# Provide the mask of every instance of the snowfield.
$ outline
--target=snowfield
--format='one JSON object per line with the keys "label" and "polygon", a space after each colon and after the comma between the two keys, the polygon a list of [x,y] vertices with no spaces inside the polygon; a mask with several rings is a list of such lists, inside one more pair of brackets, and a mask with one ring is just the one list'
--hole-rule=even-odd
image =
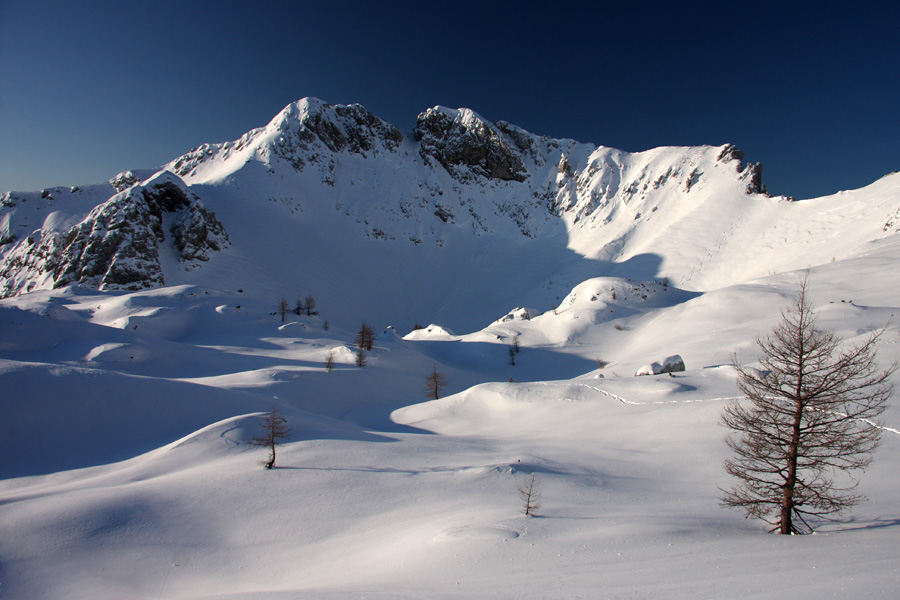
{"label": "snowfield", "polygon": [[[885,414],[883,443],[858,489],[868,497],[840,523],[818,522],[815,536],[769,536],[766,525],[719,506],[719,488],[730,484],[722,464],[728,453],[719,419],[724,403],[737,393],[732,359],[753,366],[757,339],[772,329],[806,269],[819,324],[855,344],[887,324],[877,355],[884,366],[900,358],[900,237],[891,215],[900,214],[900,176],[892,174],[864,189],[798,202],[737,191],[735,181],[701,177],[719,166],[697,149],[697,180],[682,191],[614,201],[553,224],[534,237],[510,236],[506,217],[485,220],[479,236],[469,221],[423,230],[420,243],[355,235],[363,228],[388,227],[394,215],[364,205],[366,194],[390,197],[406,184],[390,178],[390,165],[339,155],[355,184],[323,184],[343,197],[341,216],[309,199],[282,200],[259,182],[322,175],[310,167],[300,175],[265,172],[256,141],[290,144],[289,132],[269,126],[234,142],[199,150],[180,176],[229,231],[230,247],[191,270],[161,250],[167,286],[133,291],[44,286],[0,302],[0,597],[27,600],[123,599],[672,598],[895,598],[900,587],[900,407],[895,399]],[[654,165],[686,155],[667,148],[635,157],[569,143],[571,165],[618,161],[658,182]],[[289,420],[293,434],[278,450],[276,469],[261,468],[266,452],[248,443],[273,405]],[[537,517],[524,517],[516,486],[535,473],[543,505]],[[279,296],[315,295],[318,315],[279,314]],[[363,319],[375,328],[376,338],[364,368],[357,367],[354,337]],[[25,223],[50,236],[33,203],[5,219],[7,228]],[[53,227],[80,222],[93,205],[86,201],[53,212]],[[435,367],[449,382],[440,399],[426,399],[425,378]],[[684,359],[685,371],[635,377],[643,367]],[[493,202],[510,191],[505,181],[483,196]],[[462,198],[475,184],[442,182]],[[604,171],[582,178],[611,188]],[[348,228],[341,219],[355,205],[359,219]],[[80,193],[100,198],[110,190],[96,185]],[[391,153],[391,131],[373,152]],[[245,191],[267,189],[262,200]],[[413,150],[407,138],[396,152]]]}
{"label": "snowfield", "polygon": [[[896,466],[900,460],[900,413],[892,406],[882,447],[861,485],[869,500],[854,509],[849,524],[823,524],[815,536],[782,538],[718,505],[718,486],[725,486],[723,429],[716,423],[724,400],[736,393],[729,353],[751,362],[753,337],[774,320],[793,278],[713,292],[615,319],[622,331],[604,322],[575,330],[564,313],[502,323],[465,336],[380,336],[365,368],[353,366],[352,332],[323,331],[321,317],[280,318],[247,306],[226,311],[238,299],[187,287],[132,294],[37,294],[3,304],[2,481],[0,485],[3,590],[9,598],[485,598],[766,597],[774,590],[797,597],[893,597],[898,582]],[[870,305],[819,302],[821,323],[852,339],[888,321],[893,297]],[[260,468],[263,453],[247,444],[273,402],[288,416],[294,431],[272,472]],[[686,372],[634,378],[638,364],[676,350],[685,357]],[[544,504],[537,518],[523,518],[515,484],[536,472]],[[434,363],[450,379],[447,397],[423,402],[424,377]],[[900,357],[900,334],[893,323],[879,352],[884,362]],[[517,365],[509,366],[506,339],[519,332]],[[816,298],[826,297],[825,274],[812,273]],[[326,352],[335,347],[336,369],[324,369]],[[598,371],[597,356],[610,363]]]}

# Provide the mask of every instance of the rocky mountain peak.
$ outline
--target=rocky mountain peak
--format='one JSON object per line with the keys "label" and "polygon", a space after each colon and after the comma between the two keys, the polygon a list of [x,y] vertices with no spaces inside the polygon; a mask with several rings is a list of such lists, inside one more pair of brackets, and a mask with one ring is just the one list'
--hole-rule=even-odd
{"label": "rocky mountain peak", "polygon": [[315,141],[322,142],[331,152],[340,152],[347,151],[359,154],[365,154],[379,147],[392,151],[396,149],[403,137],[399,129],[377,117],[360,104],[342,105],[331,105],[315,98],[305,98],[287,106],[270,122],[266,129],[279,132],[283,137],[277,142],[283,146],[287,144],[305,148]]}
{"label": "rocky mountain peak", "polygon": [[445,243],[484,236],[564,239],[569,250],[613,261],[632,252],[624,240],[650,239],[678,220],[683,201],[690,195],[689,207],[762,190],[760,165],[743,165],[744,153],[734,147],[661,148],[635,153],[536,135],[504,121],[490,122],[471,109],[435,106],[418,115],[413,141],[360,105],[332,105],[315,98],[304,98],[285,107],[265,126],[248,132],[236,141],[199,146],[156,171],[126,171],[99,185],[0,196],[0,296],[75,283],[101,289],[142,289],[176,281],[194,280],[184,275],[218,254],[222,262],[205,270],[229,273],[230,253],[216,253],[230,244],[224,226],[209,207],[215,208],[237,240],[251,240],[267,235],[289,248],[302,248],[304,235],[313,229],[332,227],[336,235],[443,248]]}
{"label": "rocky mountain peak", "polygon": [[[303,171],[307,164],[326,160],[327,155],[348,152],[368,157],[395,152],[404,138],[398,128],[377,117],[359,104],[345,105],[332,105],[315,98],[305,98],[285,106],[265,127],[250,131],[238,140],[219,144],[203,144],[164,166],[181,177],[189,178],[192,182],[210,178],[205,172],[211,165],[220,164],[212,170],[215,178],[221,178],[222,174],[237,170],[252,160],[268,163],[275,157],[288,163],[296,171]],[[219,168],[223,162],[231,165],[223,170]]]}
{"label": "rocky mountain peak", "polygon": [[470,181],[474,176],[507,181],[524,181],[528,176],[522,157],[522,151],[530,146],[531,142],[527,133],[517,128],[507,126],[504,130],[483,118],[472,110],[464,108],[454,109],[438,106],[427,110],[418,116],[414,132],[415,138],[420,144],[420,152],[424,158],[432,157],[460,181]]}
{"label": "rocky mountain peak", "polygon": [[762,163],[751,163],[745,166],[743,162],[746,153],[731,144],[726,144],[722,149],[717,158],[718,161],[727,164],[736,161],[736,171],[741,174],[743,179],[747,182],[746,190],[748,194],[769,194],[765,186],[762,182]]}

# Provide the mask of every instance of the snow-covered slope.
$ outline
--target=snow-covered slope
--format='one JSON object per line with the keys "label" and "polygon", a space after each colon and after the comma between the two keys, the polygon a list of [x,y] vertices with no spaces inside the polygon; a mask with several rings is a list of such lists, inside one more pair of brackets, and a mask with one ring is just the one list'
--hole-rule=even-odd
{"label": "snow-covered slope", "polygon": [[[869,501],[853,509],[850,524],[817,523],[819,535],[792,539],[764,535],[765,528],[717,505],[726,449],[718,419],[724,400],[737,393],[731,360],[756,361],[755,339],[771,328],[807,268],[819,325],[854,343],[888,323],[878,351],[884,365],[900,358],[900,301],[900,174],[889,175],[865,188],[798,202],[763,194],[760,171],[731,146],[657,149],[635,154],[531,134],[505,122],[489,123],[470,110],[437,107],[420,114],[415,131],[405,134],[356,105],[344,108],[308,98],[285,108],[270,124],[229,143],[205,145],[155,170],[123,173],[102,185],[3,195],[0,212],[0,445],[0,596],[14,598],[499,598],[893,597],[900,582],[896,565],[900,412],[895,402],[885,414],[884,442],[860,484]],[[248,444],[273,404],[294,426],[271,472],[259,467],[264,453]],[[537,519],[522,516],[516,485],[536,472],[544,504]],[[365,367],[356,366],[355,334],[364,320],[379,331]],[[643,367],[678,355],[686,369],[670,375],[634,377]],[[279,313],[278,303],[314,295],[318,314]],[[424,378],[436,368],[448,380],[439,400],[428,400]]]}
{"label": "snow-covered slope", "polygon": [[[268,125],[227,143],[204,145],[152,172],[130,172],[114,177],[108,185],[3,195],[0,218],[0,278],[4,296],[76,283],[92,289],[128,289],[186,283],[237,290],[277,304],[278,297],[312,293],[349,324],[365,313],[382,321],[440,321],[456,329],[474,329],[494,313],[473,314],[472,306],[492,305],[494,312],[519,302],[549,309],[575,285],[589,277],[619,275],[649,280],[666,278],[680,287],[699,291],[769,273],[745,259],[750,245],[780,261],[779,270],[817,264],[858,251],[856,242],[803,249],[802,260],[791,244],[817,245],[787,228],[827,212],[826,239],[841,228],[866,228],[866,242],[887,234],[881,229],[897,212],[896,180],[880,184],[884,193],[866,194],[867,206],[845,196],[795,203],[763,194],[760,165],[744,165],[742,153],[733,146],[659,149],[634,153],[534,135],[505,122],[490,123],[469,109],[432,108],[419,115],[415,131],[406,135],[358,105],[334,106],[308,98],[285,107]],[[162,184],[179,191],[178,207],[156,207],[144,199]],[[387,264],[389,273],[420,283],[413,295],[384,280]],[[503,286],[490,285],[505,265],[509,274]],[[147,223],[136,230],[118,228],[116,222]],[[763,223],[765,239],[755,239]]]}
{"label": "snow-covered slope", "polygon": [[[276,316],[241,295],[186,286],[132,293],[37,292],[0,302],[2,396],[0,514],[4,543],[0,566],[4,592],[14,598],[134,597],[139,598],[375,598],[604,597],[767,597],[773,586],[795,598],[816,598],[843,590],[858,597],[891,598],[896,589],[896,466],[900,460],[900,411],[890,408],[883,446],[861,485],[870,500],[855,509],[849,526],[819,524],[821,533],[810,539],[775,539],[760,526],[718,506],[718,486],[728,483],[721,464],[726,452],[717,420],[724,400],[735,393],[730,355],[753,361],[752,339],[772,324],[795,283],[795,273],[697,295],[652,282],[599,277],[576,287],[555,314],[513,310],[479,332],[457,336],[435,325],[401,338],[392,329],[378,336],[365,368],[354,367],[353,332],[324,327],[323,317]],[[811,273],[821,324],[853,340],[887,321],[898,306],[894,289],[863,285],[872,276],[840,260]],[[275,403],[295,429],[271,473],[258,466],[264,454],[247,444],[260,431],[261,413]],[[515,485],[537,472],[544,504],[537,519],[522,517]],[[681,353],[688,369],[674,377],[633,377],[639,365]],[[424,377],[435,365],[449,380],[445,398],[424,403]],[[900,358],[900,331],[892,324],[881,347],[882,361]],[[511,366],[507,353],[517,336],[520,350]],[[324,368],[329,352],[336,358],[334,371]]]}

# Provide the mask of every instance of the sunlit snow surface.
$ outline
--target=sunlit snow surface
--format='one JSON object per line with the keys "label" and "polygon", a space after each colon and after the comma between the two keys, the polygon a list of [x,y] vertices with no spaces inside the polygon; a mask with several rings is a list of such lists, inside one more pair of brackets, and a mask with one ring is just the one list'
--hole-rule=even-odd
{"label": "sunlit snow surface", "polygon": [[[379,337],[364,369],[354,367],[353,331],[323,328],[324,317],[281,316],[236,294],[185,286],[132,294],[40,293],[2,302],[2,475],[0,486],[3,594],[11,598],[422,598],[771,597],[772,591],[806,599],[821,596],[893,597],[897,584],[899,435],[890,430],[860,488],[871,498],[854,510],[849,525],[824,524],[815,537],[785,538],[764,534],[764,526],[719,507],[717,486],[725,485],[723,431],[716,423],[724,400],[735,393],[730,355],[752,362],[754,337],[772,325],[796,282],[795,272],[698,295],[646,282],[653,297],[626,299],[639,282],[612,278],[586,281],[556,313],[498,320],[484,330],[458,336],[436,326],[401,337],[390,331]],[[887,323],[896,305],[896,264],[886,249],[875,256],[812,270],[813,292],[821,323],[851,340]],[[273,402],[289,417],[295,431],[272,472],[260,468],[261,453],[246,443]],[[521,517],[516,485],[529,473],[538,473],[544,505],[538,518]],[[683,355],[688,371],[671,376],[633,377],[640,365],[676,353]],[[446,398],[424,402],[424,377],[434,365],[449,378]],[[884,362],[900,357],[900,335],[893,321],[880,348]],[[900,411],[890,408],[885,424],[900,429]],[[517,334],[521,349],[510,366],[508,350]],[[866,271],[871,260],[884,267],[880,278]],[[328,373],[323,363],[331,350],[337,366]]]}
{"label": "sunlit snow surface", "polygon": [[[884,442],[859,487],[869,500],[853,509],[846,524],[821,523],[814,537],[767,536],[765,526],[719,506],[717,487],[730,485],[721,464],[727,453],[718,419],[724,402],[736,393],[732,360],[753,364],[757,339],[776,323],[807,266],[819,323],[853,344],[888,323],[878,354],[885,365],[899,358],[900,238],[891,219],[900,206],[896,174],[861,190],[794,203],[724,190],[693,205],[688,197],[647,208],[653,220],[610,232],[606,241],[570,223],[550,237],[511,243],[444,230],[417,246],[348,237],[325,212],[272,219],[300,204],[248,197],[197,172],[197,190],[231,233],[229,255],[192,273],[170,274],[168,287],[140,292],[40,291],[0,301],[0,595],[14,599],[149,598],[195,599],[518,598],[894,598],[900,585],[900,478],[900,409],[895,402],[886,413]],[[274,404],[294,428],[272,471],[261,469],[264,452],[248,444]],[[544,504],[536,518],[523,517],[516,485],[535,472]],[[354,334],[364,319],[376,329],[376,341],[365,368],[355,366]],[[318,316],[277,313],[281,295],[316,295]],[[680,355],[687,370],[670,375],[634,377],[640,367]],[[424,378],[436,367],[449,381],[441,399],[427,401]],[[305,223],[300,255],[278,256],[279,243]],[[361,172],[359,178],[381,182],[385,195],[392,193],[386,174]],[[410,248],[421,253],[412,271],[403,260]],[[344,214],[363,197],[348,189]],[[247,170],[236,179],[248,189],[257,175]]]}

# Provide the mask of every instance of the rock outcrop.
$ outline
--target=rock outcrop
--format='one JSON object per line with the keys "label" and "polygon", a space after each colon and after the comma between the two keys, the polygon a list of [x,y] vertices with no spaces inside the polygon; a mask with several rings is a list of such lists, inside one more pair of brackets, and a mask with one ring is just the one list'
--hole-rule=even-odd
{"label": "rock outcrop", "polygon": [[0,269],[0,297],[5,297],[40,286],[56,288],[75,283],[102,290],[113,289],[136,290],[164,285],[165,281],[160,262],[159,246],[167,241],[165,226],[169,224],[170,240],[183,262],[208,260],[211,253],[223,249],[228,243],[228,237],[221,223],[187,188],[174,174],[163,171],[141,185],[133,185],[97,207],[80,223],[63,231],[48,231],[38,240],[31,236],[21,242],[4,260]]}
{"label": "rock outcrop", "polygon": [[432,157],[459,181],[471,181],[474,176],[507,181],[524,181],[528,176],[520,153],[534,145],[528,134],[503,122],[503,129],[487,121],[469,109],[454,110],[436,106],[418,115],[414,133],[423,157]]}

